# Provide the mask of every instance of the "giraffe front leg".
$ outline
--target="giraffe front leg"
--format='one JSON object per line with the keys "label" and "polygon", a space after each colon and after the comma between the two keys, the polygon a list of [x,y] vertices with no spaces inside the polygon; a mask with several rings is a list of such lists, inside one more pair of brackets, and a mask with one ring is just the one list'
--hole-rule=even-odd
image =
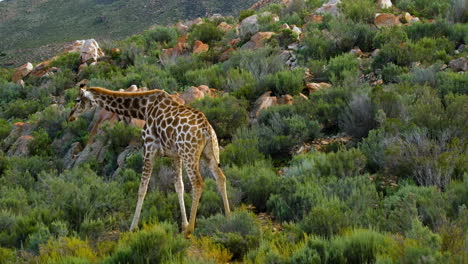
{"label": "giraffe front leg", "polygon": [[192,185],[192,203],[189,222],[188,227],[184,233],[186,237],[190,236],[194,230],[197,211],[198,206],[204,186],[204,182],[199,171],[198,160],[196,163],[192,163],[186,164],[187,173]]}
{"label": "giraffe front leg", "polygon": [[152,173],[154,158],[154,151],[151,150],[145,147],[144,163],[141,181],[140,184],[138,194],[138,200],[135,211],[134,215],[130,228],[131,231],[135,230],[138,225],[139,220],[143,204],[144,199],[147,191],[149,181]]}
{"label": "giraffe front leg", "polygon": [[184,233],[186,232],[188,227],[188,223],[184,199],[184,188],[182,170],[182,163],[180,158],[176,158],[173,162],[174,164],[174,168],[176,172],[175,183],[175,189],[177,193],[180,206],[182,222],[182,232]]}

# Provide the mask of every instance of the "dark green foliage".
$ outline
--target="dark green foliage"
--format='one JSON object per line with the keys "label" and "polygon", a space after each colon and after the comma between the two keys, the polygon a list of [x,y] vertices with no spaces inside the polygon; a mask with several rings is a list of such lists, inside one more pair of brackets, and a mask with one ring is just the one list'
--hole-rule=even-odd
{"label": "dark green foliage", "polygon": [[255,11],[254,10],[248,9],[249,10],[244,10],[240,11],[239,16],[239,22],[243,20],[243,19],[253,15],[255,14]]}
{"label": "dark green foliage", "polygon": [[190,37],[190,43],[192,43],[197,40],[199,40],[207,44],[212,45],[216,42],[221,40],[223,35],[223,32],[219,29],[218,29],[214,23],[206,22],[201,24],[193,26],[191,30]]}
{"label": "dark green foliage", "polygon": [[304,86],[302,79],[304,72],[302,69],[293,69],[295,70],[277,72],[276,74],[272,75],[267,79],[268,85],[273,93],[277,95],[283,95],[287,94],[292,95],[297,95],[303,90]]}
{"label": "dark green foliage", "polygon": [[450,0],[436,0],[428,2],[423,0],[399,0],[395,2],[396,7],[397,7],[407,11],[414,15],[429,18],[435,18],[439,16],[445,16],[450,6]]}
{"label": "dark green foliage", "polygon": [[205,85],[209,86],[210,88],[214,88],[219,89],[224,85],[225,81],[222,76],[223,74],[219,65],[214,65],[205,69],[205,68],[193,70],[190,70],[185,73],[185,77],[189,84],[194,86]]}
{"label": "dark green foliage", "polygon": [[[386,44],[392,42],[398,44],[400,44],[408,41],[408,36],[404,28],[398,26],[394,26],[392,27],[385,27],[379,30],[379,31],[375,36],[373,42],[373,46],[376,48],[380,48]],[[410,27],[414,25],[412,24],[412,25],[408,27]],[[414,24],[415,26],[417,23]]]}
{"label": "dark green foliage", "polygon": [[271,108],[261,112],[260,116],[258,118],[258,126],[254,127],[257,132],[259,140],[259,147],[260,151],[267,155],[271,155],[273,157],[287,157],[294,146],[312,140],[317,137],[320,133],[321,128],[317,121],[304,118],[297,113],[293,107],[286,105]]}
{"label": "dark green foliage", "polygon": [[444,71],[446,72],[438,72],[435,77],[436,85],[438,92],[442,97],[450,93],[459,94],[468,94],[468,75],[450,72]]}
{"label": "dark green foliage", "polygon": [[187,248],[187,241],[179,235],[176,235],[175,227],[167,223],[162,223],[144,227],[141,231],[133,233],[127,233],[125,236],[117,246],[112,255],[105,260],[105,263],[142,263],[165,263],[169,261],[181,260]]}
{"label": "dark green foliage", "polygon": [[53,150],[51,149],[50,145],[52,141],[48,133],[43,129],[41,129],[32,133],[32,140],[30,141],[28,145],[29,151],[31,155],[46,156],[52,155],[53,154]]}
{"label": "dark green foliage", "polygon": [[237,128],[247,125],[247,113],[245,109],[245,102],[234,97],[230,96],[222,96],[224,97],[212,98],[207,97],[193,103],[193,107],[198,109],[204,113],[216,132],[218,138],[223,139],[229,138]]}
{"label": "dark green foliage", "polygon": [[267,161],[257,161],[255,164],[238,167],[236,166],[226,169],[226,176],[230,181],[231,185],[243,191],[242,202],[253,205],[258,211],[265,211],[267,202],[271,194],[276,192],[278,188],[279,179],[272,167]]}
{"label": "dark green foliage", "polygon": [[334,84],[341,84],[347,76],[352,75],[357,75],[359,70],[359,62],[356,57],[352,54],[345,54],[343,55],[337,56],[331,59],[328,65],[328,74],[330,78]]}
{"label": "dark green foliage", "polygon": [[10,124],[4,119],[0,118],[0,140],[3,141],[9,134],[12,128],[11,124]]}
{"label": "dark green foliage", "polygon": [[253,214],[247,211],[237,211],[231,213],[231,215],[227,217],[219,214],[205,219],[200,219],[198,222],[198,228],[195,233],[198,235],[208,235],[213,236],[215,242],[220,244],[229,249],[233,254],[233,259],[242,259],[249,249],[257,247],[260,241],[260,227],[258,222]]}
{"label": "dark green foliage", "polygon": [[127,125],[122,122],[118,122],[113,125],[109,125],[103,129],[106,131],[107,137],[111,144],[115,149],[125,148],[132,140],[138,140],[140,136],[140,132],[138,128],[131,126]]}
{"label": "dark green foliage", "polygon": [[63,70],[67,69],[70,70],[76,71],[80,65],[81,64],[81,60],[80,53],[78,52],[70,52],[55,58],[50,64],[50,67],[56,67]]}
{"label": "dark green foliage", "polygon": [[275,37],[277,40],[279,45],[283,48],[287,48],[288,45],[296,41],[297,41],[298,35],[297,37],[297,33],[289,29],[282,29],[279,34]]}
{"label": "dark green foliage", "polygon": [[23,119],[27,118],[30,114],[34,113],[39,110],[43,107],[41,103],[42,102],[31,100],[17,99],[19,100],[12,101],[8,103],[3,106],[3,110],[2,117],[8,119],[13,117]]}
{"label": "dark green foliage", "polygon": [[178,35],[176,30],[173,28],[166,27],[160,26],[158,26],[154,28],[144,32],[143,37],[145,38],[147,47],[151,46],[153,41],[157,42],[163,46],[164,47],[170,47],[176,44],[177,39]]}
{"label": "dark green foliage", "polygon": [[396,65],[392,63],[389,63],[383,67],[382,72],[382,78],[385,83],[396,83],[400,81],[401,79],[401,75],[406,72],[406,69],[403,67]]}
{"label": "dark green foliage", "polygon": [[355,1],[351,0],[345,0],[340,3],[340,11],[348,18],[355,22],[372,23],[374,19],[375,14],[377,10],[375,3],[371,0],[359,0]]}
{"label": "dark green foliage", "polygon": [[246,128],[238,128],[232,138],[232,143],[227,145],[221,153],[221,163],[227,165],[235,165],[239,166],[251,164],[255,163],[255,161],[265,159],[264,155],[259,151],[259,141],[258,134],[253,130]]}
{"label": "dark green foliage", "polygon": [[[348,221],[346,207],[341,201],[335,199],[328,201],[322,201],[320,205],[316,206],[308,213],[300,223],[300,227],[305,233],[318,235],[323,237],[330,238],[342,231],[346,227],[348,226]],[[331,218],[334,221],[330,221]]]}

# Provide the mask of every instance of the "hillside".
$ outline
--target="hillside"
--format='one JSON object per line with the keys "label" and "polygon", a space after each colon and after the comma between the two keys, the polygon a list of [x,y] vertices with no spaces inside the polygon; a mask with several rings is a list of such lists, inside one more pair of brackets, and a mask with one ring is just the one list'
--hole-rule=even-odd
{"label": "hillside", "polygon": [[[151,27],[137,34],[114,41],[87,40],[74,43],[42,61],[27,63],[17,67],[0,67],[0,264],[27,263],[52,264],[113,263],[216,264],[235,263],[258,264],[327,264],[468,263],[468,9],[465,0],[402,0],[386,1],[360,0],[291,0],[262,5],[254,10],[243,10],[234,16],[211,16]],[[185,223],[179,204],[183,201],[188,214],[194,197],[188,175],[196,175],[197,166],[189,163],[189,172],[184,172],[182,185],[174,181],[179,167],[176,158],[156,157],[152,166],[146,165],[141,134],[146,123],[162,124],[143,133],[157,133],[168,126],[160,139],[174,134],[176,124],[190,124],[190,132],[183,135],[200,145],[208,133],[198,133],[196,126],[203,118],[202,112],[215,131],[220,147],[220,164],[200,162],[204,186],[196,217],[194,233],[187,237],[183,234]],[[149,183],[137,229],[129,231],[139,195],[140,178],[149,174]],[[223,201],[209,169],[219,172],[218,167],[226,174],[227,193],[231,214],[226,216]],[[92,100],[99,100],[96,90],[113,98],[103,107],[91,107]],[[170,149],[172,153],[191,149],[177,146]],[[163,118],[169,110],[182,113]],[[192,177],[198,186],[203,186],[199,177]],[[114,107],[124,107],[115,113],[107,111]]]}
{"label": "hillside", "polygon": [[21,64],[29,60],[38,61],[59,51],[63,43],[81,39],[89,38],[117,40],[141,32],[153,25],[174,23],[180,20],[188,20],[217,13],[225,15],[233,15],[251,6],[256,0],[243,1],[239,0],[220,1],[208,0],[176,0],[172,1],[152,0],[84,0],[75,1],[59,0],[7,0],[0,3],[0,52],[6,55],[0,57],[0,64],[9,63]]}

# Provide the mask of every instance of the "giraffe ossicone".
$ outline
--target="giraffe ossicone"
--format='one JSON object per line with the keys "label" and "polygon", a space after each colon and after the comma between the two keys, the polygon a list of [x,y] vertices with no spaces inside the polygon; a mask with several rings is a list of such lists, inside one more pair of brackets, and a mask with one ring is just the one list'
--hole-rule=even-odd
{"label": "giraffe ossicone", "polygon": [[[152,171],[154,160],[156,156],[167,156],[171,158],[176,172],[175,183],[175,189],[177,193],[182,217],[182,231],[187,237],[194,231],[197,209],[204,185],[204,181],[199,170],[199,163],[201,158],[205,159],[211,172],[216,180],[218,189],[223,201],[225,213],[229,215],[230,209],[226,189],[226,178],[219,165],[219,148],[216,133],[202,112],[177,103],[169,94],[161,90],[153,90],[141,92],[117,92],[98,87],[80,88],[80,93],[70,114],[69,120],[72,121],[81,114],[96,106],[102,107],[108,111],[125,116],[144,120],[145,124],[142,131],[142,136],[144,148],[144,165],[138,193],[138,199],[130,229],[133,230],[137,227]],[[189,221],[187,218],[184,200],[184,188],[182,174],[182,167],[186,170],[192,186],[192,203]]]}

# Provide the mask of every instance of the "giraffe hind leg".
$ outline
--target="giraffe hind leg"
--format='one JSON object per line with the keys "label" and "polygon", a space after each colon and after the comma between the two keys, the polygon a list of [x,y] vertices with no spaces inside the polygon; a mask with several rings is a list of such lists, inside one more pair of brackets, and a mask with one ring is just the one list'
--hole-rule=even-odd
{"label": "giraffe hind leg", "polygon": [[210,141],[204,151],[204,157],[208,162],[208,166],[216,181],[217,185],[218,191],[223,201],[224,209],[226,215],[230,215],[230,208],[228,199],[227,195],[226,184],[226,178],[223,172],[220,167],[220,165],[212,150],[212,146],[209,145],[213,143],[210,143]]}
{"label": "giraffe hind leg", "polygon": [[183,234],[187,237],[190,236],[194,230],[196,217],[199,201],[201,197],[204,186],[204,182],[199,171],[199,159],[191,159],[183,162],[185,166],[186,170],[192,186],[192,203],[189,222],[188,227]]}
{"label": "giraffe hind leg", "polygon": [[176,158],[173,162],[174,162],[174,167],[176,172],[175,183],[175,189],[177,193],[180,206],[182,222],[182,232],[185,233],[188,227],[188,223],[184,199],[184,188],[182,170],[182,162],[180,158]]}

